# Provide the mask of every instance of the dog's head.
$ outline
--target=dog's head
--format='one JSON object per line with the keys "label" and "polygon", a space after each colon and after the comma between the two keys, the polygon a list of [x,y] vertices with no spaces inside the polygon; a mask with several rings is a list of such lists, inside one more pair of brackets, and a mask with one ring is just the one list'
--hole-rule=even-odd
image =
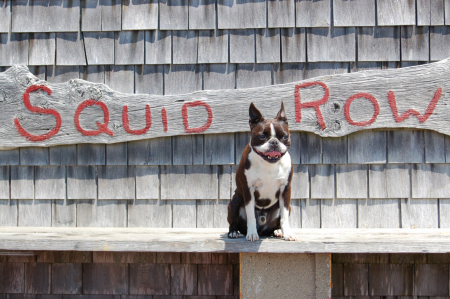
{"label": "dog's head", "polygon": [[253,150],[266,161],[272,163],[278,162],[281,158],[288,150],[291,142],[288,125],[283,102],[280,110],[274,119],[265,120],[259,110],[251,103],[249,110],[249,122],[251,130],[251,139],[250,144]]}

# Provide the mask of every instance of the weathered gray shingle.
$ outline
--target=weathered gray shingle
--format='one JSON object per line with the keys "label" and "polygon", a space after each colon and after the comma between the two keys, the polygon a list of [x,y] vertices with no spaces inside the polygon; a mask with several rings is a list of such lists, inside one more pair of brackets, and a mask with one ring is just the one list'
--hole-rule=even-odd
{"label": "weathered gray shingle", "polygon": [[354,133],[348,136],[348,163],[357,164],[371,163],[375,164],[386,163],[387,159],[386,153],[386,147],[387,143],[386,138],[386,132],[380,131],[377,132],[373,131],[364,131],[360,132]]}
{"label": "weathered gray shingle", "polygon": [[102,9],[101,4],[102,0],[82,0],[81,3],[81,31],[102,31]]}
{"label": "weathered gray shingle", "polygon": [[134,65],[115,65],[111,66],[108,66],[109,70],[105,70],[105,84],[112,88],[113,90],[124,93],[134,93]]}
{"label": "weathered gray shingle", "polygon": [[218,12],[218,28],[221,29],[255,28],[266,28],[266,5],[265,1],[253,0],[246,0],[242,1],[234,0],[217,0]]}
{"label": "weathered gray shingle", "polygon": [[255,34],[254,29],[245,29],[243,30],[230,30],[230,63],[255,63]]}
{"label": "weathered gray shingle", "polygon": [[333,199],[335,196],[335,165],[311,165],[310,172],[311,170],[311,199]]}
{"label": "weathered gray shingle", "polygon": [[28,65],[54,65],[55,63],[56,50],[55,37],[55,33],[30,33],[29,36],[29,56]]}
{"label": "weathered gray shingle", "polygon": [[189,0],[189,29],[216,29],[216,10],[215,6],[216,0]]}
{"label": "weathered gray shingle", "polygon": [[159,199],[159,166],[137,166],[136,169],[136,199]]}
{"label": "weathered gray shingle", "polygon": [[236,74],[236,88],[249,88],[263,86],[271,85],[271,64],[238,64]]}
{"label": "weathered gray shingle", "polygon": [[281,60],[283,63],[298,62],[306,62],[306,32],[305,28],[286,28],[281,30]]}
{"label": "weathered gray shingle", "polygon": [[19,150],[17,147],[16,149],[0,151],[0,165],[19,165]]}
{"label": "weathered gray shingle", "polygon": [[318,1],[308,0],[299,0],[296,4],[296,27],[329,27],[331,23],[330,19],[331,13],[331,0],[322,0]]}
{"label": "weathered gray shingle", "polygon": [[300,144],[301,164],[322,164],[322,137],[313,133],[305,132],[301,132],[300,139],[301,140]]}
{"label": "weathered gray shingle", "polygon": [[0,23],[0,32],[2,32],[6,33],[9,31],[11,22],[11,0],[1,0],[0,3],[0,20],[2,20]]}
{"label": "weathered gray shingle", "polygon": [[445,155],[446,146],[445,145],[445,135],[439,133],[434,131],[426,130],[424,133],[425,153],[425,163],[445,163],[446,158]]}
{"label": "weathered gray shingle", "polygon": [[355,26],[375,26],[375,0],[361,0],[357,1],[337,0],[333,0],[333,12],[334,26],[340,27]]}
{"label": "weathered gray shingle", "polygon": [[133,166],[98,166],[98,199],[111,200],[124,200],[135,199],[135,170]]}
{"label": "weathered gray shingle", "polygon": [[400,210],[400,206],[399,199],[358,199],[358,228],[401,228]]}
{"label": "weathered gray shingle", "polygon": [[429,55],[429,27],[403,26],[405,27],[401,27],[401,49],[402,61],[428,61]]}
{"label": "weathered gray shingle", "polygon": [[127,145],[126,141],[121,143],[107,144],[106,147],[106,164],[109,165],[127,165]]}
{"label": "weathered gray shingle", "polygon": [[417,0],[417,26],[428,26],[430,25],[435,26],[444,25],[444,0]]}
{"label": "weathered gray shingle", "polygon": [[86,56],[83,38],[83,34],[80,32],[76,33],[64,32],[58,32],[56,35],[56,65],[62,65],[60,66],[71,65],[86,65]]}
{"label": "weathered gray shingle", "polygon": [[173,64],[197,64],[198,48],[198,36],[197,31],[193,30],[189,30],[185,31],[183,30],[178,31],[173,31]]}
{"label": "weathered gray shingle", "polygon": [[256,63],[273,63],[280,62],[280,29],[256,29]]}
{"label": "weathered gray shingle", "polygon": [[10,185],[9,181],[10,174],[9,167],[7,166],[1,166],[0,169],[0,199],[9,199],[10,197]]}
{"label": "weathered gray shingle", "polygon": [[336,165],[336,197],[345,199],[350,198],[357,198],[362,199],[367,198],[368,191],[367,178],[367,165]]}
{"label": "weathered gray shingle", "polygon": [[189,93],[197,90],[201,90],[202,86],[202,79],[200,67],[199,65],[165,65],[165,84],[164,86],[165,90],[164,95],[180,94]]}
{"label": "weathered gray shingle", "polygon": [[25,33],[5,33],[0,35],[0,66],[9,66],[17,64],[28,64],[29,34]]}
{"label": "weathered gray shingle", "polygon": [[445,59],[450,56],[450,26],[440,26],[438,27],[430,27],[430,60],[433,61]]}
{"label": "weathered gray shingle", "polygon": [[104,165],[106,161],[105,152],[105,144],[77,144],[77,161],[78,165]]}
{"label": "weathered gray shingle", "polygon": [[158,27],[158,0],[122,0],[122,30],[134,30],[157,29]]}
{"label": "weathered gray shingle", "polygon": [[273,65],[273,76],[274,84],[281,84],[299,81],[303,80],[305,75],[305,63],[284,63],[278,64]]}
{"label": "weathered gray shingle", "polygon": [[172,31],[150,30],[152,31],[145,31],[145,64],[170,64],[172,61]]}
{"label": "weathered gray shingle", "polygon": [[135,67],[135,94],[148,94],[163,95],[163,72],[164,68],[163,65],[139,65]]}
{"label": "weathered gray shingle", "polygon": [[193,158],[194,136],[190,135],[184,136],[176,136],[172,137],[173,159],[173,165],[193,165]]}
{"label": "weathered gray shingle", "polygon": [[121,31],[121,15],[122,9],[121,5],[123,0],[101,0],[101,20],[102,24],[101,31]]}
{"label": "weathered gray shingle", "polygon": [[275,0],[273,1],[267,1],[268,19],[268,28],[278,28],[291,27],[295,27],[295,0]]}
{"label": "weathered gray shingle", "polygon": [[129,142],[128,145],[128,165],[172,165],[172,145],[170,137],[165,137],[163,138],[159,138],[139,141]]}
{"label": "weathered gray shingle", "polygon": [[159,18],[160,20],[160,24],[159,29],[164,30],[188,30],[188,0],[160,0],[159,3],[160,14]]}
{"label": "weathered gray shingle", "polygon": [[144,64],[144,31],[122,31],[115,33],[115,64],[119,65]]}
{"label": "weathered gray shingle", "polygon": [[79,30],[80,10],[80,0],[14,0],[12,7],[12,32],[76,32]]}
{"label": "weathered gray shingle", "polygon": [[343,61],[354,61],[356,56],[355,49],[355,27],[345,27],[343,28],[312,28],[308,29],[307,38],[307,45],[308,43],[307,51],[308,61],[313,62],[330,61],[334,61],[338,62]]}
{"label": "weathered gray shingle", "polygon": [[114,64],[114,32],[83,32],[87,63],[89,65],[99,65]]}
{"label": "weathered gray shingle", "polygon": [[412,198],[450,198],[450,165],[446,164],[412,164],[412,176],[411,180],[412,192]]}
{"label": "weathered gray shingle", "polygon": [[41,147],[21,147],[23,148],[19,148],[20,152],[20,165],[48,165],[49,163],[49,148]]}
{"label": "weathered gray shingle", "polygon": [[348,137],[346,136],[336,138],[322,138],[322,158],[324,164],[346,164],[348,159],[347,160],[348,154]]}
{"label": "weathered gray shingle", "polygon": [[408,198],[410,195],[410,164],[381,164],[379,165],[369,165],[369,197],[372,198]]}
{"label": "weathered gray shingle", "polygon": [[47,76],[47,81],[51,83],[63,83],[68,81],[69,80],[74,79],[78,79],[79,77],[79,66],[47,66],[47,70],[46,68],[47,73],[46,78]]}
{"label": "weathered gray shingle", "polygon": [[59,146],[53,146],[49,148],[50,165],[75,165],[77,164],[76,157],[76,145],[63,145]]}
{"label": "weathered gray shingle", "polygon": [[11,199],[34,199],[34,166],[11,166]]}
{"label": "weathered gray shingle", "polygon": [[359,29],[358,36],[358,61],[400,61],[400,27],[364,27]]}
{"label": "weathered gray shingle", "polygon": [[348,73],[349,67],[349,63],[307,63],[306,66],[304,79],[314,78],[320,76],[337,74]]}
{"label": "weathered gray shingle", "polygon": [[95,83],[103,83],[104,85],[105,79],[105,73],[104,75],[105,66],[101,65],[94,65],[92,66],[88,66],[80,67],[80,79],[81,79]]}
{"label": "weathered gray shingle", "polygon": [[228,63],[228,36],[229,38],[228,30],[199,30],[198,33],[198,63]]}
{"label": "weathered gray shingle", "polygon": [[377,0],[377,26],[394,26],[415,25],[416,21],[416,6],[414,0],[401,0],[391,1],[381,0]]}
{"label": "weathered gray shingle", "polygon": [[97,196],[96,171],[95,167],[91,166],[71,166],[67,168],[67,199],[74,200],[82,199],[87,200],[95,200]]}
{"label": "weathered gray shingle", "polygon": [[339,199],[337,200],[322,200],[320,213],[321,213],[321,228],[357,228],[357,199]]}
{"label": "weathered gray shingle", "polygon": [[424,160],[424,147],[425,147],[423,131],[421,130],[405,130],[401,131],[388,131],[388,163],[422,163]]}
{"label": "weathered gray shingle", "polygon": [[234,141],[235,141],[233,133],[216,135],[218,134],[208,134],[204,136],[204,165],[219,165],[234,164],[235,157],[234,156],[234,147],[235,149]]}
{"label": "weathered gray shingle", "polygon": [[66,171],[64,166],[40,166],[35,168],[35,199],[65,199],[66,193],[65,183],[65,179]]}
{"label": "weathered gray shingle", "polygon": [[203,86],[204,90],[229,89],[233,89],[235,88],[236,64],[206,64],[203,69]]}

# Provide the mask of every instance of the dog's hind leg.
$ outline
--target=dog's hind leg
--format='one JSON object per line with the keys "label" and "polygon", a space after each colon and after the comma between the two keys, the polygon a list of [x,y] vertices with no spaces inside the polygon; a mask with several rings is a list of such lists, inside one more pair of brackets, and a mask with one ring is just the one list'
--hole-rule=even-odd
{"label": "dog's hind leg", "polygon": [[[228,205],[228,215],[227,219],[229,224],[229,230],[228,237],[231,238],[237,238],[239,235],[240,227],[242,226],[240,222],[244,219],[240,219],[239,214],[240,209],[243,205],[243,198],[235,193],[234,197]],[[241,233],[243,233],[242,230]]]}

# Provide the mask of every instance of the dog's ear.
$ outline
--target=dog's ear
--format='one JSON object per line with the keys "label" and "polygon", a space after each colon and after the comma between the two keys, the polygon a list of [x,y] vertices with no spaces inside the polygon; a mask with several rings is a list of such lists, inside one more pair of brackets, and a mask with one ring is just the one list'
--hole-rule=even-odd
{"label": "dog's ear", "polygon": [[264,121],[264,119],[262,116],[261,112],[257,109],[253,103],[252,102],[249,108],[249,123],[251,128],[252,128],[257,124],[260,122]]}
{"label": "dog's ear", "polygon": [[286,124],[288,123],[285,112],[284,104],[282,101],[281,106],[281,108],[277,115],[275,119],[277,119],[277,120],[285,122]]}

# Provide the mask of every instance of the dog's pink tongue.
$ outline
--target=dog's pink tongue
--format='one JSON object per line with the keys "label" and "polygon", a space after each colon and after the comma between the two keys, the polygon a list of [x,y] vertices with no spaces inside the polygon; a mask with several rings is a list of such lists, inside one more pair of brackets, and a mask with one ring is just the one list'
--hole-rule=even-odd
{"label": "dog's pink tongue", "polygon": [[270,151],[272,152],[267,152],[263,155],[273,158],[278,156],[279,158],[281,155],[281,153],[276,151]]}

